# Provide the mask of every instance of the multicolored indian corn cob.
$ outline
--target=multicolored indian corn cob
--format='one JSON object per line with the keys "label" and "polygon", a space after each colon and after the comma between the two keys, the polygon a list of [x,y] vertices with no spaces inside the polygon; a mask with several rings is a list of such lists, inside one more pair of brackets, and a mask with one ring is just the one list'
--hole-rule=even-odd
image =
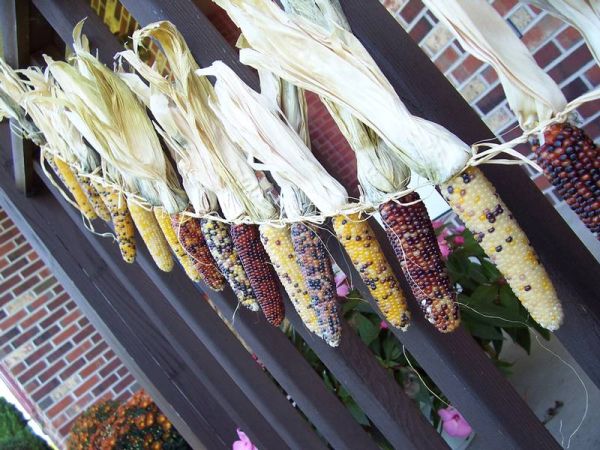
{"label": "multicolored indian corn cob", "polygon": [[444,197],[480,243],[486,253],[504,276],[515,294],[529,312],[532,318],[542,326],[550,330],[556,330],[561,324],[563,317],[562,308],[551,281],[524,233],[496,192],[493,186],[478,168],[470,168],[441,186]]}
{"label": "multicolored indian corn cob", "polygon": [[172,227],[181,245],[190,257],[205,284],[210,288],[216,291],[222,291],[225,285],[225,280],[219,269],[215,260],[212,255],[202,232],[200,220],[193,217],[178,214],[172,216]]}
{"label": "multicolored indian corn cob", "polygon": [[306,327],[312,332],[319,335],[317,316],[313,306],[298,263],[291,239],[289,226],[278,227],[265,224],[259,226],[262,242],[269,256],[275,270],[294,306]]}
{"label": "multicolored indian corn cob", "polygon": [[371,227],[366,220],[357,213],[346,216],[337,216],[333,218],[333,227],[339,240],[350,257],[354,266],[362,279],[368,287],[380,310],[391,325],[404,330],[408,327],[410,319],[410,313],[408,309],[405,296],[393,271],[384,255]]}
{"label": "multicolored indian corn cob", "polygon": [[558,194],[578,215],[584,224],[600,239],[600,153],[595,143],[579,128],[568,123],[556,123],[547,128],[544,133],[544,143],[534,142],[533,147],[537,162],[542,168],[546,177],[555,187]]}
{"label": "multicolored indian corn cob", "polygon": [[450,280],[438,246],[437,239],[429,215],[418,193],[414,192],[403,197],[400,201],[406,204],[400,204],[392,201],[382,204],[379,209],[387,235],[401,264],[402,269],[416,298],[428,321],[434,325],[439,331],[444,333],[453,331],[460,325],[459,310],[455,291]]}
{"label": "multicolored indian corn cob", "polygon": [[75,175],[68,164],[58,157],[53,155],[46,155],[45,159],[49,164],[65,186],[68,189],[83,215],[89,220],[93,220],[97,218],[97,215],[82,188],[79,184]]}
{"label": "multicolored indian corn cob", "polygon": [[244,269],[249,279],[257,300],[268,322],[275,326],[279,326],[283,320],[285,315],[283,300],[276,281],[276,275],[266,252],[261,242],[259,230],[257,225],[245,224],[233,224],[230,228],[230,233],[233,243],[242,263]]}
{"label": "multicolored indian corn cob", "polygon": [[76,174],[75,175],[76,179],[84,192],[89,202],[92,206],[97,216],[106,222],[109,222],[111,219],[110,213],[108,210],[101,197],[93,185],[90,178]]}
{"label": "multicolored indian corn cob", "polygon": [[133,201],[128,200],[128,206],[132,219],[152,257],[155,263],[161,271],[169,272],[174,268],[174,262],[168,244],[164,235],[160,228],[152,211],[145,208]]}
{"label": "multicolored indian corn cob", "polygon": [[253,290],[247,275],[243,267],[230,235],[230,226],[222,222],[203,218],[201,221],[201,229],[209,249],[221,272],[224,276],[241,304],[252,311],[258,311],[259,307]]}
{"label": "multicolored indian corn cob", "polygon": [[124,195],[113,188],[93,181],[94,188],[99,193],[111,216],[116,236],[122,256],[125,262],[129,263],[133,263],[136,255],[135,232],[134,224],[128,209],[126,200]]}
{"label": "multicolored indian corn cob", "polygon": [[179,241],[172,225],[172,217],[168,214],[164,208],[158,207],[154,209],[155,217],[170,247],[188,276],[193,282],[198,282],[202,279],[199,272],[196,269],[194,263],[191,258],[186,252]]}
{"label": "multicolored indian corn cob", "polygon": [[293,246],[315,311],[317,316],[319,333],[330,346],[338,346],[341,338],[341,326],[338,313],[337,302],[336,286],[330,257],[322,241],[316,231],[310,226],[300,222],[291,224],[291,234]]}

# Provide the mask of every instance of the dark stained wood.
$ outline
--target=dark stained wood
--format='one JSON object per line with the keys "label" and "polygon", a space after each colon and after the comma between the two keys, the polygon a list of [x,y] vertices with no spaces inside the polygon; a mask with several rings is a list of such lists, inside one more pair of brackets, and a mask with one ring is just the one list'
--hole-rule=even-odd
{"label": "dark stained wood", "polygon": [[[29,55],[29,0],[0,0],[0,32],[2,32],[3,56],[6,62],[13,68],[20,68],[26,66]],[[13,175],[15,184],[22,193],[29,196],[33,194],[35,187],[32,160],[33,162],[33,144],[15,133],[11,135],[13,158]],[[13,129],[18,129],[18,123],[12,123]]]}
{"label": "dark stained wood", "polygon": [[[487,165],[482,168],[512,212],[530,239],[552,279],[565,309],[565,323],[555,334],[596,384],[600,387],[600,360],[597,356],[597,350],[600,346],[600,265],[550,203],[530,179],[524,169],[512,167]],[[370,52],[407,106],[413,113],[443,125],[470,144],[485,139],[494,139],[493,134],[438,69],[376,0],[341,0],[355,33]]]}
{"label": "dark stained wood", "polygon": [[[336,448],[350,448],[355,444],[365,449],[374,447],[372,441],[335,396],[326,389],[322,381],[281,332],[265,323],[258,314],[247,311],[236,311],[237,300],[229,290],[223,293],[210,293],[213,301],[227,314],[245,340],[249,343],[260,359],[266,363],[271,373],[294,399],[309,419],[318,424],[320,433]],[[218,361],[236,381],[240,387],[284,437],[290,442],[290,446],[300,448],[318,448],[321,444],[314,440],[314,434],[303,422],[299,424],[295,413],[291,416],[285,411],[291,407],[285,398],[275,391],[272,383],[262,374],[262,378],[253,376],[258,367],[254,361],[247,363],[249,356],[242,347],[228,339],[228,330],[223,331],[224,325],[207,303],[202,300],[199,295],[194,295],[193,285],[180,269],[168,274],[159,271],[143,248],[137,259],[141,267],[149,274],[156,286],[185,317],[186,322],[194,332],[207,346]],[[55,6],[62,6],[63,0],[50,2],[44,0],[38,4],[43,6],[42,11],[52,11],[50,18],[53,24],[59,24],[58,34],[69,40],[71,26],[80,19],[79,15],[86,13],[85,9],[76,8],[77,14],[67,19],[65,15],[57,15]],[[93,13],[87,20],[85,31],[89,25],[97,29],[94,42],[101,45],[114,38],[97,23],[97,18]],[[118,261],[114,264],[129,267],[119,261],[118,250],[114,247],[111,252]],[[109,59],[108,52],[101,52],[107,63]],[[434,440],[436,433],[428,426]],[[239,351],[246,353],[244,357],[240,357]]]}

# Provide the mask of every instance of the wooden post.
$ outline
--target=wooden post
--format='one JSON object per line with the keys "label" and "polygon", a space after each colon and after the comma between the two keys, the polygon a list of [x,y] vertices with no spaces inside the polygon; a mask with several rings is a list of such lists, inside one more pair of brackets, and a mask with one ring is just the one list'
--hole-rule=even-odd
{"label": "wooden post", "polygon": [[[0,29],[2,33],[3,55],[6,62],[15,69],[27,66],[29,55],[29,0],[0,0]],[[11,139],[13,158],[13,172],[14,180],[18,189],[27,196],[33,195],[34,190],[33,157],[33,144],[28,140],[24,139],[16,133],[11,133]],[[14,131],[19,128],[18,124],[11,120],[11,127]]]}

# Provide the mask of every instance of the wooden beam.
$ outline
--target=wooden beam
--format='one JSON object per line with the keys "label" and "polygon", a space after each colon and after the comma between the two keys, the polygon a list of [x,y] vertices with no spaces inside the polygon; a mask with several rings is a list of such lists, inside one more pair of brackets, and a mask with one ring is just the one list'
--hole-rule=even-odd
{"label": "wooden beam", "polygon": [[[529,177],[524,169],[504,166],[485,165],[481,167],[526,233],[553,281],[565,309],[565,323],[555,334],[596,384],[600,387],[600,358],[595,357],[600,346],[600,304],[597,300],[600,289],[600,266],[585,246]],[[445,77],[377,0],[340,0],[355,34],[369,51],[412,113],[443,125],[469,144],[496,137]]]}
{"label": "wooden beam", "polygon": [[[365,449],[374,448],[373,442],[334,395],[325,388],[322,381],[281,332],[262,321],[257,314],[246,311],[236,311],[237,300],[229,290],[221,294],[211,293],[212,298],[228,316],[243,337],[267,366],[272,374],[293,398],[310,420],[319,425],[319,432],[336,448],[348,448],[356,444]],[[158,270],[143,248],[137,259],[140,265],[150,276],[160,291],[182,315],[195,334],[205,343],[214,356],[267,418],[289,442],[291,446],[299,445],[303,448],[319,448],[313,433],[286,412],[290,405],[278,392],[273,391],[274,386],[265,376],[258,378],[251,376],[256,366],[253,360],[249,368],[246,359],[233,352],[231,342],[224,338],[224,325],[207,304],[190,295],[192,284],[181,270],[166,274]],[[57,26],[57,32],[65,39],[70,39],[72,26],[88,11],[79,5],[68,2],[71,7],[67,10],[60,7],[66,5],[66,0],[34,0],[42,13],[48,13],[53,26]],[[103,50],[117,40],[97,23],[99,19],[92,13],[86,24],[95,30],[92,42],[101,46],[100,58],[110,63],[110,53]],[[117,248],[112,248],[113,264],[127,266],[119,261]],[[431,434],[434,441],[437,433],[426,423],[422,434]],[[58,15],[57,11],[68,11]],[[72,16],[69,11],[76,11]]]}
{"label": "wooden beam", "polygon": [[[13,68],[21,68],[27,66],[29,55],[29,0],[0,0],[0,29],[2,33],[3,55],[5,61]],[[28,196],[32,195],[35,190],[33,167],[33,144],[16,133],[12,133],[11,138],[13,157],[13,175],[15,183],[20,192]],[[11,120],[11,127],[16,131],[19,127],[15,121]]]}

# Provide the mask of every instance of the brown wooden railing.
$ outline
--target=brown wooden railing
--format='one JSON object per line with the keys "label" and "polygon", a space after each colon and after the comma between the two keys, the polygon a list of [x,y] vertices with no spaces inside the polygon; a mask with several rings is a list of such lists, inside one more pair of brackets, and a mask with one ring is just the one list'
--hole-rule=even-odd
{"label": "brown wooden railing", "polygon": [[[1,126],[1,152],[0,202],[43,259],[125,363],[194,448],[230,448],[237,426],[242,427],[260,449],[306,448],[367,449],[378,447],[281,331],[268,325],[261,317],[242,308],[236,311],[235,296],[228,290],[218,293],[192,283],[179,268],[168,275],[157,269],[144,249],[140,252],[136,266],[122,263],[117,247],[81,228],[81,219],[41,174],[41,168],[14,138],[9,152],[11,138],[7,124]],[[413,314],[414,322],[406,333],[396,332],[398,338],[447,397],[463,413],[474,428],[482,449],[559,448],[555,440],[464,328],[449,335],[441,335],[418,314]],[[600,359],[593,354],[600,345],[599,313],[600,269],[591,255],[521,169],[488,166],[483,168],[531,239],[555,283],[566,312],[565,326],[556,334],[595,383],[600,385]],[[377,0],[340,0],[355,33],[371,53],[412,113],[443,124],[468,143],[494,137],[489,129]],[[443,449],[447,445],[391,376],[345,322],[341,347],[334,349],[310,335],[287,300],[288,319],[394,448]],[[84,0],[24,0],[1,0],[0,26],[4,31],[10,64],[23,65],[45,50],[48,43],[28,38],[27,27],[52,27],[64,43],[70,43],[73,25],[86,16],[85,32],[107,65],[122,46]],[[208,65],[217,58],[226,62],[251,86],[258,87],[254,72],[239,63],[235,53],[193,0],[121,0],[123,4],[141,25],[164,19],[172,21],[183,34],[199,64]],[[297,404],[296,409],[256,362],[198,291],[207,296],[268,369],[269,373]],[[32,185],[30,170],[37,172],[42,182],[30,199],[21,194]],[[366,300],[379,310],[358,276],[353,277]],[[381,230],[379,240],[391,261],[397,261]],[[344,257],[338,245],[330,241],[329,249],[338,261]],[[397,263],[393,266],[406,291],[410,292]]]}

